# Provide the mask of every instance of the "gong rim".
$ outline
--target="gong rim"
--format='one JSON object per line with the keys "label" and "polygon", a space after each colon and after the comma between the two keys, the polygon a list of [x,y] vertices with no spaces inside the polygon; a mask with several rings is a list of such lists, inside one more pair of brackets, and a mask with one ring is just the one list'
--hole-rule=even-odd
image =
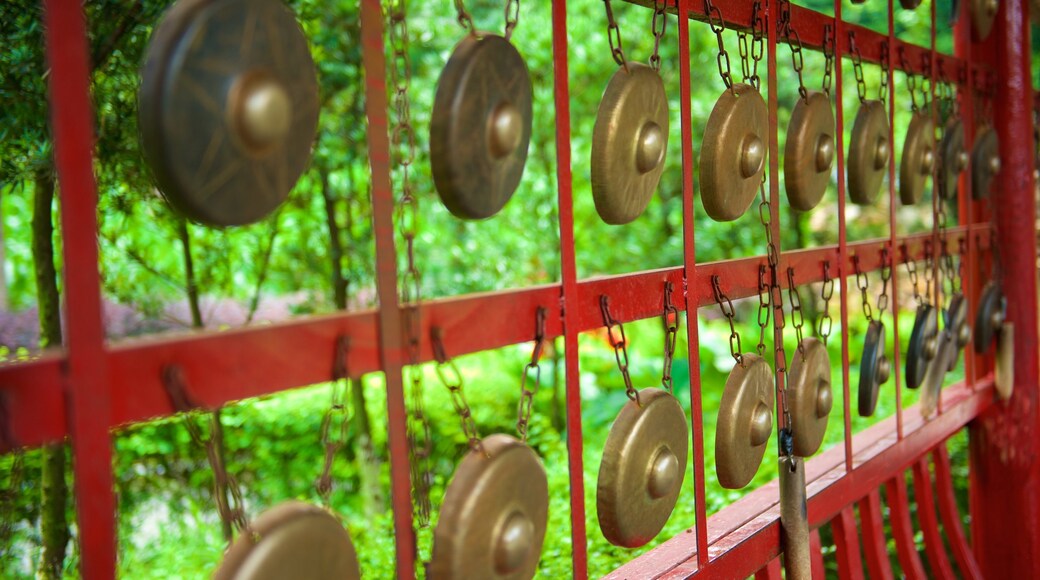
{"label": "gong rim", "polygon": [[548,511],[548,485],[545,470],[537,455],[530,447],[509,435],[495,434],[482,440],[482,450],[471,450],[458,466],[446,491],[438,522],[434,532],[433,551],[429,569],[430,578],[452,578],[527,579],[534,575],[540,557],[546,531]]}
{"label": "gong rim", "polygon": [[[218,227],[244,225],[261,220],[282,204],[309,162],[312,144],[316,136],[319,111],[317,75],[305,36],[293,13],[279,0],[180,0],[167,11],[149,41],[138,94],[138,119],[142,149],[160,193],[174,209],[192,221]],[[228,34],[238,34],[251,42],[227,42]]]}
{"label": "gong rim", "polygon": [[991,194],[992,182],[995,176],[1000,170],[1001,161],[999,151],[999,143],[997,134],[992,128],[987,126],[978,132],[972,154],[972,197],[977,200],[988,198]]}
{"label": "gong rim", "polygon": [[752,480],[760,465],[772,430],[772,412],[774,404],[774,387],[772,369],[766,360],[756,354],[742,354],[743,364],[737,364],[728,376],[720,404],[716,428],[715,452],[716,470],[720,485],[730,489],[743,488]]}
{"label": "gong rim", "polygon": [[860,364],[860,373],[858,395],[858,411],[860,416],[867,417],[872,416],[875,412],[880,390],[880,385],[886,382],[888,378],[887,368],[889,363],[885,353],[885,338],[884,325],[879,321],[874,320],[869,323],[868,328],[864,341],[863,351]]}
{"label": "gong rim", "polygon": [[[861,104],[855,120],[850,139],[847,178],[850,200],[859,205],[872,205],[878,197],[888,164],[891,158],[892,145],[890,139],[887,117],[882,102],[878,100],[865,100]],[[884,163],[879,162],[883,157]]]}
{"label": "gong rim", "polygon": [[913,114],[906,133],[900,167],[899,194],[902,205],[914,205],[920,201],[926,188],[928,180],[931,176],[935,165],[935,129],[931,116],[923,112],[919,111]]}
{"label": "gong rim", "polygon": [[749,84],[736,83],[721,94],[714,106],[704,130],[704,137],[700,155],[699,168],[702,204],[706,212],[713,220],[723,222],[735,220],[744,214],[758,193],[765,166],[767,145],[768,109],[759,91]]}
{"label": "gong rim", "polygon": [[824,342],[812,337],[807,337],[801,341],[801,347],[793,354],[790,369],[790,377],[787,395],[791,411],[793,450],[794,456],[807,457],[815,453],[820,447],[826,432],[829,416],[833,406],[833,387],[831,379],[831,365],[828,351]]}
{"label": "gong rim", "polygon": [[939,173],[939,190],[944,199],[955,199],[959,191],[959,179],[970,159],[965,148],[965,139],[963,123],[958,117],[949,121],[944,128],[941,146],[941,154],[939,158],[941,166]]}
{"label": "gong rim", "polygon": [[614,545],[631,548],[644,545],[658,535],[670,516],[678,499],[686,470],[689,439],[686,416],[676,397],[659,388],[646,388],[639,391],[639,403],[628,401],[613,424],[605,444],[597,482],[597,512],[600,528],[607,540]]}
{"label": "gong rim", "polygon": [[973,31],[977,40],[983,40],[987,38],[991,32],[1000,3],[999,0],[970,0],[970,8]]}
{"label": "gong rim", "polygon": [[925,376],[930,361],[934,359],[937,352],[938,329],[938,316],[935,308],[931,304],[923,303],[918,306],[913,327],[908,344],[905,367],[905,375],[906,386],[911,389],[915,389],[920,386]]}
{"label": "gong rim", "polygon": [[998,327],[1002,320],[1005,307],[1005,301],[1002,290],[997,282],[991,281],[986,284],[981,294],[976,313],[976,319],[974,331],[974,345],[976,353],[981,354],[988,352]]}
{"label": "gong rim", "polygon": [[250,532],[242,533],[229,548],[214,576],[214,580],[275,580],[292,577],[301,580],[335,578],[358,579],[360,572],[356,552],[348,532],[336,517],[327,511],[312,504],[291,500],[279,504],[263,513],[250,525]]}
{"label": "gong rim", "polygon": [[808,211],[819,205],[829,185],[836,152],[835,127],[834,115],[829,96],[821,91],[809,91],[805,99],[799,98],[795,106],[788,126],[784,160],[785,186],[789,203],[795,210]]}
{"label": "gong rim", "polygon": [[512,197],[520,183],[526,162],[531,135],[533,95],[529,72],[523,58],[509,41],[498,35],[482,33],[466,35],[456,46],[439,77],[431,116],[430,131],[430,161],[435,187],[444,206],[455,216],[464,219],[486,219],[498,213]]}
{"label": "gong rim", "polygon": [[922,416],[926,418],[932,415],[937,408],[938,402],[951,355],[953,346],[949,335],[944,332],[939,334],[937,345],[937,354],[928,366],[922,385],[922,391],[920,405]]}
{"label": "gong rim", "polygon": [[667,96],[663,81],[657,71],[642,63],[628,62],[627,67],[619,67],[609,81],[599,106],[593,132],[591,155],[591,184],[594,202],[597,212],[605,223],[615,225],[627,224],[639,217],[647,207],[657,187],[665,166],[669,128],[669,116]]}

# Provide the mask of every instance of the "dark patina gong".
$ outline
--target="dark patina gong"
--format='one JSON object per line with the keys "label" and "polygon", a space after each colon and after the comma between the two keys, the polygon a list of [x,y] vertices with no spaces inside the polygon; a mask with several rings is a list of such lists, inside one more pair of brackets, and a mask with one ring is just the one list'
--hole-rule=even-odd
{"label": "dark patina gong", "polygon": [[937,176],[938,180],[938,189],[944,199],[956,199],[959,187],[959,179],[962,172],[967,168],[969,161],[969,155],[965,148],[963,124],[959,118],[954,118],[947,122],[944,129],[938,158],[940,165]]}
{"label": "dark patina gong", "polygon": [[817,91],[809,91],[806,98],[798,100],[792,113],[788,128],[784,159],[785,186],[789,202],[792,207],[800,211],[810,211],[820,202],[830,182],[832,165],[836,154],[834,134],[835,120],[829,96],[825,93]]}
{"label": "dark patina gong", "polygon": [[881,384],[887,383],[890,373],[890,362],[885,353],[885,339],[884,326],[881,322],[874,320],[869,323],[860,363],[860,370],[858,394],[858,411],[861,416],[868,417],[874,414],[876,407]]}
{"label": "dark patina gong", "polygon": [[905,377],[907,388],[915,389],[920,386],[930,362],[936,356],[938,344],[938,316],[935,308],[931,304],[923,303],[918,306],[907,350],[905,369],[906,377]]}
{"label": "dark patina gong", "polygon": [[986,284],[981,294],[976,315],[976,320],[974,336],[974,348],[977,353],[982,354],[988,352],[993,340],[1005,318],[1006,300],[998,283],[991,281]]}
{"label": "dark patina gong", "polygon": [[965,296],[960,292],[956,292],[951,295],[949,306],[944,314],[945,331],[949,333],[952,346],[951,349],[952,353],[947,371],[952,371],[958,362],[960,352],[972,339],[972,328],[969,322],[968,302]]}
{"label": "dark patina gong", "polygon": [[284,201],[308,162],[316,132],[319,106],[316,73],[306,39],[292,13],[278,0],[180,0],[168,11],[150,39],[139,92],[139,122],[143,149],[161,192],[176,210],[193,220],[215,226],[232,226],[252,223],[264,218]]}
{"label": "dark patina gong", "polygon": [[456,46],[439,79],[431,118],[430,139],[431,167],[435,185],[442,202],[453,215],[465,219],[483,219],[493,216],[505,206],[520,183],[527,156],[532,124],[532,87],[526,64],[514,46],[504,38],[493,34],[469,34]]}
{"label": "dark patina gong", "polygon": [[877,199],[891,153],[887,116],[883,103],[878,100],[866,100],[861,105],[856,117],[850,139],[847,173],[848,190],[851,201],[859,205],[871,205]]}

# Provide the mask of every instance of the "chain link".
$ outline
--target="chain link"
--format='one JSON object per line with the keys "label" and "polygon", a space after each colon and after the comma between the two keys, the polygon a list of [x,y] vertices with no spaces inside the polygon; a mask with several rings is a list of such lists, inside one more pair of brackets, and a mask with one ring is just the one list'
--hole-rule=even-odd
{"label": "chain link", "polygon": [[925,290],[924,295],[929,302],[932,298],[932,290],[935,272],[934,270],[935,266],[932,242],[930,239],[925,239],[924,244],[925,268],[924,267]]}
{"label": "chain link", "polygon": [[510,40],[513,33],[519,22],[519,16],[520,0],[507,0],[505,7],[505,20],[504,37],[506,40]]}
{"label": "chain link", "polygon": [[[601,312],[609,343],[614,352],[616,362],[623,379],[628,398],[641,406],[639,392],[634,388],[629,369],[629,358],[627,348],[627,341],[623,325],[611,315],[609,307],[609,297],[601,294],[600,301]],[[618,330],[618,337],[614,332],[615,326]]]}
{"label": "chain link", "polygon": [[611,0],[603,0],[607,19],[608,26],[607,35],[612,57],[618,65],[624,67],[627,72],[628,69],[627,64],[627,60],[624,54],[620,29],[613,12]]}
{"label": "chain link", "polygon": [[[534,394],[541,389],[541,370],[539,362],[543,351],[545,339],[545,324],[547,312],[546,308],[540,306],[536,312],[536,319],[535,342],[530,361],[525,367],[522,373],[520,389],[521,393],[518,406],[516,427],[522,442],[526,443],[528,438],[529,424],[534,402]],[[534,389],[528,389],[528,382],[533,375]]]}
{"label": "chain link", "polygon": [[[456,21],[470,34],[475,33],[475,26],[472,16],[466,8],[464,0],[454,0],[454,4],[456,11]],[[399,0],[399,2],[403,4],[404,0]]]}
{"label": "chain link", "polygon": [[909,279],[911,283],[914,298],[918,304],[922,304],[922,298],[919,291],[919,279],[916,264],[913,260],[908,260],[905,264]]}
{"label": "chain link", "polygon": [[664,306],[662,314],[662,321],[664,328],[664,351],[662,377],[662,385],[669,394],[673,393],[672,367],[677,343],[680,312],[672,300],[674,285],[669,280],[664,283]]}
{"label": "chain link", "polygon": [[721,13],[717,7],[709,0],[704,0],[704,7],[708,20],[709,25],[716,38],[718,50],[717,57],[717,63],[719,74],[727,89],[731,89],[733,85],[733,81],[729,56],[725,48],[723,34],[725,28]]}
{"label": "chain link", "polygon": [[873,309],[870,303],[868,295],[869,280],[865,272],[860,269],[860,259],[858,255],[853,255],[853,263],[856,280],[856,284],[861,293],[862,304],[864,315],[868,321],[873,321]]}
{"label": "chain link", "polygon": [[660,71],[661,61],[659,54],[659,49],[667,27],[667,13],[666,15],[667,0],[654,0],[654,12],[651,23],[651,29],[654,40],[654,45],[652,54],[649,61],[650,66],[656,71]]}
{"label": "chain link", "polygon": [[[799,33],[793,27],[791,23],[790,4],[789,0],[778,0],[779,16],[777,28],[780,36],[789,46],[791,51],[792,66],[798,76],[798,90],[802,100],[807,100],[808,92],[805,86],[803,76],[804,61],[803,54],[803,48]],[[827,41],[825,36],[824,47],[826,51]]]}
{"label": "chain link", "polygon": [[797,349],[804,361],[805,351],[803,341],[804,313],[801,306],[801,302],[799,293],[795,283],[795,273],[793,267],[788,267],[787,271],[788,291],[789,301],[791,305],[791,319],[796,333]]}
{"label": "chain link", "polygon": [[858,96],[861,104],[865,102],[867,94],[862,62],[862,55],[860,49],[856,43],[854,31],[850,30],[848,34],[849,40],[849,52],[853,65],[854,74],[856,82]]}
{"label": "chain link", "polygon": [[720,280],[718,275],[711,276],[711,282],[714,298],[724,316],[727,320],[730,328],[730,333],[729,342],[731,354],[734,359],[741,367],[745,367],[740,337],[735,328],[735,311],[731,301],[721,288]]}
{"label": "chain link", "polygon": [[347,392],[349,377],[347,362],[349,351],[349,338],[341,335],[337,340],[330,390],[330,404],[323,417],[320,430],[320,439],[324,452],[323,466],[319,476],[315,483],[315,487],[325,507],[329,509],[332,486],[332,469],[336,455],[346,442],[350,423]]}
{"label": "chain link", "polygon": [[880,52],[881,76],[879,90],[879,99],[887,109],[887,98],[889,90],[890,52],[888,41],[882,41]]}
{"label": "chain link", "polygon": [[918,112],[920,108],[917,101],[917,80],[916,75],[912,70],[906,56],[906,52],[904,46],[899,46],[898,49],[900,61],[906,77],[907,87],[911,97],[911,108],[913,112]]}
{"label": "chain link", "polygon": [[765,54],[765,39],[766,33],[765,28],[764,11],[760,0],[755,0],[752,7],[751,29],[749,33],[738,32],[738,46],[744,82],[759,90],[760,86],[760,78],[758,74],[759,64]]}
{"label": "chain link", "polygon": [[443,386],[448,390],[453,407],[460,420],[462,431],[466,437],[471,450],[486,454],[471,410],[465,396],[463,376],[453,359],[447,356],[443,341],[443,330],[436,326],[431,331],[432,347],[436,363],[436,373]]}
{"label": "chain link", "polygon": [[[953,259],[948,247],[948,228],[946,208],[943,200],[937,199],[935,203],[935,225],[938,231],[938,238],[940,249],[938,266],[942,280],[937,281],[937,288],[939,292],[939,299],[938,304],[946,304],[955,288],[955,277]],[[944,281],[950,286],[950,293],[945,292]]]}
{"label": "chain link", "polygon": [[758,283],[758,289],[759,307],[757,313],[757,322],[760,330],[757,351],[760,356],[764,357],[766,348],[765,346],[766,334],[770,319],[771,311],[770,307],[771,293],[771,287],[767,277],[768,273],[767,266],[763,264],[759,266]]}
{"label": "chain link", "polygon": [[823,264],[823,282],[821,288],[821,297],[823,301],[823,308],[818,327],[818,333],[825,346],[832,331],[833,324],[833,320],[830,314],[830,301],[834,292],[834,280],[830,275],[830,262],[826,260]]}
{"label": "chain link", "polygon": [[825,67],[822,82],[822,88],[825,94],[830,96],[834,68],[835,44],[836,40],[832,25],[829,24],[824,27],[823,46],[823,51],[825,59]]}

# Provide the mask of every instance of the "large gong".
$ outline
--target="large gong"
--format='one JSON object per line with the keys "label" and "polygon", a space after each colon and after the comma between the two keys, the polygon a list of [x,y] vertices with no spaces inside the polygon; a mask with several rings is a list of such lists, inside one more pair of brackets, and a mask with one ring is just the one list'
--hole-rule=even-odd
{"label": "large gong", "polygon": [[954,118],[947,122],[943,132],[939,155],[940,169],[938,173],[938,190],[945,199],[956,199],[959,186],[959,178],[963,171],[968,167],[969,157],[965,147],[963,124],[959,118]]}
{"label": "large gong", "polygon": [[907,350],[905,372],[906,387],[913,389],[918,388],[922,382],[929,364],[937,355],[939,327],[938,329],[938,315],[935,308],[931,304],[923,303],[918,306]]}
{"label": "large gong", "polygon": [[856,117],[850,139],[849,156],[847,167],[847,179],[850,199],[855,203],[861,205],[872,205],[879,194],[890,155],[889,130],[886,111],[882,102],[878,100],[867,100],[862,102]]}
{"label": "large gong", "polygon": [[732,221],[742,216],[759,192],[766,158],[766,137],[768,129],[768,109],[760,93],[751,85],[736,83],[719,97],[706,124],[699,166],[701,199],[707,214],[716,221]]}
{"label": "large gong", "polygon": [[972,195],[975,200],[988,198],[991,194],[992,181],[1001,168],[1001,163],[997,133],[990,127],[985,127],[979,131],[976,137],[971,159]]}
{"label": "large gong", "polygon": [[755,475],[764,455],[767,442],[772,429],[772,415],[775,395],[772,371],[769,364],[757,354],[743,354],[743,364],[736,365],[728,377],[720,404],[716,429],[715,454],[717,475],[720,483],[724,488],[737,489],[746,486]]}
{"label": "large gong", "polygon": [[922,198],[927,182],[933,171],[935,162],[935,133],[934,124],[929,113],[919,111],[914,113],[909,124],[904,142],[900,168],[899,193],[902,204],[907,205],[914,205]]}
{"label": "large gong", "polygon": [[606,539],[615,545],[632,548],[646,544],[660,532],[674,509],[685,474],[689,440],[685,413],[675,397],[658,387],[639,390],[639,404],[631,400],[625,405],[612,426],[605,445],[597,483],[597,510],[600,527]]}
{"label": "large gong", "polygon": [[431,168],[436,188],[443,203],[452,214],[465,219],[481,219],[491,217],[503,208],[519,185],[526,161],[532,126],[532,89],[528,70],[522,57],[510,42],[496,34],[468,35],[456,46],[439,79],[431,118],[430,139]]}
{"label": "large gong", "polygon": [[668,102],[663,82],[659,74],[647,65],[629,62],[626,68],[621,66],[612,77],[601,100],[594,128],[591,155],[591,185],[596,211],[607,224],[625,224],[638,218],[646,208],[657,186],[663,171],[669,131]]}
{"label": "large gong", "polygon": [[216,226],[232,226],[252,223],[264,218],[284,201],[308,163],[318,121],[318,90],[315,70],[306,39],[295,18],[280,0],[180,0],[170,8],[150,39],[139,91],[139,123],[143,150],[162,194],[176,210],[193,220]]}
{"label": "large gong", "polygon": [[823,440],[833,402],[830,360],[826,345],[816,338],[809,337],[802,340],[801,348],[793,353],[787,395],[791,414],[793,438],[793,452],[795,456],[809,457],[818,450]]}
{"label": "large gong", "polygon": [[325,580],[331,578],[360,579],[358,560],[348,532],[334,515],[316,506],[298,501],[286,501],[265,512],[251,524],[251,534],[247,532],[240,535],[227,551],[220,566],[214,575],[214,580],[282,580],[288,578],[303,580]]}
{"label": "large gong", "polygon": [[784,160],[785,185],[789,202],[792,207],[800,211],[810,211],[820,202],[830,182],[832,165],[835,157],[834,116],[829,97],[826,93],[811,90],[804,99],[799,99],[792,113],[788,128]]}
{"label": "large gong", "polygon": [[533,450],[525,444],[508,435],[494,434],[482,440],[483,453],[479,450],[470,451],[459,465],[447,490],[434,534],[433,553],[428,572],[431,578],[466,579],[528,579],[534,576],[540,556],[546,531],[548,508],[548,490],[546,474],[543,465]]}
{"label": "large gong", "polygon": [[885,353],[885,337],[884,326],[880,321],[872,320],[869,324],[864,343],[860,366],[860,374],[858,386],[858,411],[861,416],[867,417],[874,415],[881,385],[888,381],[890,373],[890,362]]}

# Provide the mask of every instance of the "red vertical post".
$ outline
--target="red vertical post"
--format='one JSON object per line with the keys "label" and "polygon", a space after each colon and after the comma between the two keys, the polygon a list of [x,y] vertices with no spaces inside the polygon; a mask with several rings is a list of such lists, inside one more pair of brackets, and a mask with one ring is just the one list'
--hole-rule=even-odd
{"label": "red vertical post", "polygon": [[994,71],[999,84],[994,96],[994,124],[999,137],[1002,168],[992,187],[999,255],[1003,268],[1003,287],[1008,303],[1008,320],[1015,324],[1015,391],[1010,403],[993,405],[978,421],[971,442],[973,468],[976,473],[972,492],[976,497],[971,514],[978,524],[974,542],[984,578],[1040,578],[1040,483],[1040,413],[1040,387],[1038,381],[1037,281],[1036,201],[1034,197],[1032,122],[1033,93],[1031,84],[1030,23],[1025,0],[1002,0],[987,50],[977,52],[986,69]]}
{"label": "red vertical post", "polygon": [[850,391],[848,314],[848,264],[847,235],[845,214],[846,196],[843,96],[843,48],[848,40],[842,16],[842,0],[834,0],[834,38],[835,134],[837,145],[836,166],[837,170],[838,222],[838,247],[839,261],[836,273],[839,282],[842,374],[845,466],[847,472],[852,472],[852,455],[853,457]]}
{"label": "red vertical post", "polygon": [[76,510],[82,574],[88,580],[115,577],[116,553],[115,521],[116,507],[113,491],[112,450],[109,432],[110,397],[101,308],[100,279],[98,268],[96,185],[93,172],[94,126],[91,106],[88,43],[81,2],[72,0],[47,0],[44,7],[52,136],[61,203],[64,264],[64,283],[66,304],[65,333],[67,358],[66,375],[66,405],[70,409],[69,424],[73,453]]}
{"label": "red vertical post", "polygon": [[[889,88],[888,98],[890,159],[888,164],[889,172],[889,226],[890,232],[889,253],[891,264],[890,296],[893,338],[892,343],[893,352],[892,361],[892,381],[896,403],[896,423],[897,439],[903,439],[903,425],[901,387],[901,350],[899,336],[899,294],[897,290],[899,277],[898,266],[898,231],[896,215],[897,202],[896,187],[896,165],[894,129],[895,125],[895,107],[897,90],[894,81],[894,66],[889,66],[887,71]],[[888,0],[888,35],[890,64],[896,59],[895,48],[894,17],[893,0]],[[934,7],[934,0],[930,4]]]}

